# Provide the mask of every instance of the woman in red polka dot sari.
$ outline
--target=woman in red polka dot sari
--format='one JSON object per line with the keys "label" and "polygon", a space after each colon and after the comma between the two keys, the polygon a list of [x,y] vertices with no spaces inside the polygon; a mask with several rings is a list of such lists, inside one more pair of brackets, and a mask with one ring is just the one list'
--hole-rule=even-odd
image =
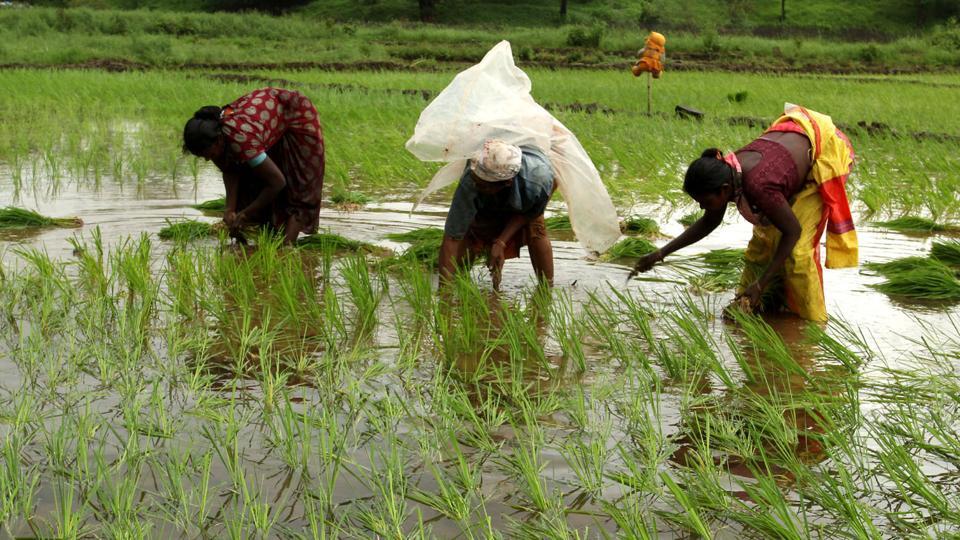
{"label": "woman in red polka dot sari", "polygon": [[267,225],[283,233],[287,242],[292,243],[301,232],[311,233],[317,230],[325,165],[323,136],[316,109],[307,97],[296,91],[277,88],[262,88],[243,96],[224,107],[206,106],[197,111],[184,127],[184,150],[211,161],[222,171],[226,192],[226,207],[224,221],[234,236],[240,238],[239,229],[246,225]]}

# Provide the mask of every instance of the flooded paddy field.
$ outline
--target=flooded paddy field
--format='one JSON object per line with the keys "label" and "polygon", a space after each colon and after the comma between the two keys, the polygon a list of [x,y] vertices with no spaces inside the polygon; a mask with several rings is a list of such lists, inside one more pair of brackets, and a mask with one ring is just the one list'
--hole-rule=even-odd
{"label": "flooded paddy field", "polygon": [[[83,227],[0,231],[0,454],[0,518],[6,535],[18,537],[665,538],[949,537],[960,533],[960,310],[955,303],[909,301],[874,290],[881,278],[862,268],[824,271],[830,324],[817,325],[777,316],[723,320],[732,289],[695,287],[695,260],[712,249],[745,247],[751,229],[733,213],[715,234],[638,280],[624,283],[633,260],[600,261],[562,233],[554,238],[557,284],[550,293],[536,289],[528,258],[508,261],[499,297],[481,266],[443,295],[436,294],[436,273],[414,261],[354,253],[283,248],[264,238],[248,251],[214,238],[185,243],[160,241],[159,230],[181,219],[218,220],[190,206],[224,194],[213,168],[180,155],[178,129],[198,105],[225,102],[254,84],[217,81],[198,74],[0,71],[0,87],[31,83],[32,97],[0,107],[4,142],[0,150],[0,201],[49,215],[82,217]],[[682,167],[705,146],[736,147],[760,130],[732,121],[733,116],[769,117],[809,79],[674,73],[671,101],[688,100],[716,113],[701,124],[639,113],[638,89],[605,72],[532,72],[538,99],[555,103],[602,102],[614,112],[556,111],[592,153],[622,215],[643,214],[660,223],[659,245],[683,230],[676,220],[693,208],[678,191]],[[374,201],[350,212],[324,207],[321,229],[402,253],[407,244],[386,239],[386,234],[443,225],[449,192],[408,213],[435,167],[419,163],[401,148],[425,102],[420,95],[335,89],[332,83],[437,91],[451,74],[271,73],[298,84],[318,103],[326,131],[329,163],[326,194],[336,185],[369,194]],[[960,166],[952,143],[864,129],[852,138],[862,158],[852,179],[863,263],[923,254],[950,235],[906,235],[870,225],[881,218],[918,215],[955,223]],[[860,120],[890,124],[901,131],[960,135],[944,86],[917,84],[911,81],[835,81],[836,88],[811,93],[809,105],[855,127]],[[910,90],[918,99],[888,101],[897,111],[865,105]],[[751,82],[751,97],[743,107],[724,96]],[[553,202],[547,215],[564,213],[562,201]]]}

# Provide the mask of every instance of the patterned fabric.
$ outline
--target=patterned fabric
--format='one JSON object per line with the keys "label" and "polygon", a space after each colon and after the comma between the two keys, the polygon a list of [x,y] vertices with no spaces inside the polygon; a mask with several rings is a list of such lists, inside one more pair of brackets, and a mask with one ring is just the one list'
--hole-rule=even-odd
{"label": "patterned fabric", "polygon": [[[778,305],[766,305],[764,309],[779,309],[783,307],[805,319],[822,322],[827,320],[823,286],[823,272],[820,260],[820,241],[827,222],[828,212],[817,185],[811,183],[795,195],[791,208],[801,225],[800,238],[787,258],[778,278],[771,281],[769,288],[778,290],[764,291],[764,296],[773,298],[775,302],[784,301]],[[744,255],[746,263],[738,290],[739,295],[761,276],[772,259],[782,236],[780,231],[773,225],[758,225],[753,228],[753,234]]]}
{"label": "patterned fabric", "polygon": [[759,152],[762,156],[762,160],[742,177],[742,192],[750,209],[744,208],[743,204],[738,204],[741,214],[753,224],[758,224],[762,215],[768,215],[784,204],[803,188],[804,179],[799,176],[793,157],[787,149],[779,143],[763,139],[757,139],[736,152]]}
{"label": "patterned fabric", "polygon": [[767,131],[796,131],[798,125],[811,142],[812,150],[812,162],[809,176],[816,182],[827,214],[826,267],[831,268],[855,267],[858,263],[858,242],[845,187],[855,156],[852,146],[846,135],[836,128],[829,116],[798,106],[791,106]]}
{"label": "patterned fabric", "polygon": [[[238,174],[241,179],[240,191],[251,190],[259,192],[262,186],[254,186],[256,176],[248,173],[249,167],[258,165],[263,153],[267,154],[285,176],[286,186],[274,203],[270,219],[276,227],[282,226],[289,218],[294,217],[301,223],[304,232],[315,232],[317,228],[325,166],[324,142],[317,110],[307,97],[296,91],[269,87],[256,90],[236,100],[224,108],[222,118],[222,132],[226,139],[225,159],[216,165],[223,171]],[[241,193],[241,200],[249,200]]]}

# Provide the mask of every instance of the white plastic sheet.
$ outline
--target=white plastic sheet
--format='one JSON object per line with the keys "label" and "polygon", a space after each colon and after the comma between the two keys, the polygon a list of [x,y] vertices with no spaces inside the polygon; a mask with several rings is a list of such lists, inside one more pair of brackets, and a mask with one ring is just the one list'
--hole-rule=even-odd
{"label": "white plastic sheet", "polygon": [[408,150],[422,160],[448,162],[433,178],[420,197],[414,208],[429,194],[458,181],[464,170],[467,160],[475,156],[487,138],[498,138],[519,146],[528,145],[540,148],[551,158],[557,186],[567,204],[572,227],[580,243],[590,251],[604,252],[619,238],[620,233],[615,209],[593,163],[575,136],[531,97],[531,81],[514,63],[509,41],[502,41],[487,53],[481,62],[460,73],[421,113],[413,136],[405,143]]}

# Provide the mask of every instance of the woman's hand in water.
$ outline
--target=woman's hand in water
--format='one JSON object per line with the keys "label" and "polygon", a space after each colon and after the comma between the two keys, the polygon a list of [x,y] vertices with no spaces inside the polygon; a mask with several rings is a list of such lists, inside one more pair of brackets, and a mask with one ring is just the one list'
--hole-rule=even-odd
{"label": "woman's hand in water", "polygon": [[236,230],[240,228],[244,225],[246,218],[243,212],[233,212],[228,211],[224,215],[223,219],[226,226],[231,230]]}
{"label": "woman's hand in water", "polygon": [[749,306],[751,310],[756,311],[759,306],[760,306],[762,293],[762,288],[758,281],[755,281],[747,287],[739,296],[745,299],[749,302]]}
{"label": "woman's hand in water", "polygon": [[660,250],[657,250],[643,257],[634,265],[633,274],[648,272],[654,265],[662,261],[664,257]]}

